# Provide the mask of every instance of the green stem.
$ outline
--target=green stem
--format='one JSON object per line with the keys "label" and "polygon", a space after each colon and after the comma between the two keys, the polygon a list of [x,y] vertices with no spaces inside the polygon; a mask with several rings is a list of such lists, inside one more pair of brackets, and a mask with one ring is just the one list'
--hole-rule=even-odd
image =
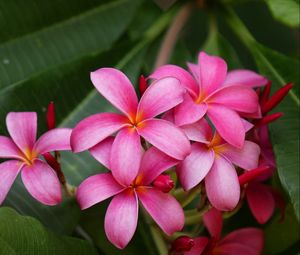
{"label": "green stem", "polygon": [[211,205],[209,204],[204,207],[204,208],[199,211],[197,209],[193,209],[191,210],[185,211],[185,225],[191,225],[198,224],[202,222],[202,218],[205,213],[211,208]]}

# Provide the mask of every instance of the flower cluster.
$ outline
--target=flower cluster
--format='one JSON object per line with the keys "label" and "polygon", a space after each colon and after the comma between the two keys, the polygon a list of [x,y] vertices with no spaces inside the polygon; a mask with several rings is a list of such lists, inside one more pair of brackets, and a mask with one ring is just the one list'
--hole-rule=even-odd
{"label": "flower cluster", "polygon": [[29,193],[40,202],[47,205],[57,205],[62,199],[60,184],[65,184],[57,157],[49,153],[64,150],[76,152],[88,150],[94,158],[107,168],[108,172],[90,176],[80,184],[76,192],[76,198],[81,208],[85,209],[108,198],[113,197],[107,210],[105,218],[105,229],[108,239],[116,246],[121,249],[127,245],[134,235],[138,220],[139,202],[167,236],[183,229],[185,218],[182,206],[176,199],[176,192],[171,192],[176,183],[165,172],[174,169],[179,182],[175,187],[182,188],[187,194],[200,186],[202,198],[207,199],[202,205],[211,210],[204,215],[204,223],[211,235],[211,241],[206,236],[193,239],[185,236],[174,241],[171,251],[187,254],[212,254],[226,249],[228,254],[260,254],[263,246],[263,235],[261,230],[252,228],[238,230],[220,239],[222,224],[222,212],[237,209],[245,197],[254,216],[260,224],[264,223],[272,216],[276,203],[284,212],[284,202],[279,194],[264,182],[271,177],[276,167],[267,125],[282,115],[281,113],[268,114],[284,97],[292,87],[290,83],[270,97],[270,83],[262,76],[250,70],[236,70],[228,72],[226,63],[223,59],[200,52],[197,64],[188,63],[189,72],[175,65],[165,65],[154,71],[147,79],[141,76],[140,83],[141,97],[139,99],[132,84],[122,72],[113,68],[102,68],[91,73],[91,80],[98,92],[121,112],[98,113],[80,121],[73,129],[55,128],[55,121],[52,104],[48,112],[48,131],[36,141],[37,117],[34,112],[9,113],[6,120],[7,128],[11,138],[0,136],[0,158],[13,158],[0,164],[0,203],[3,202],[17,175],[20,171],[23,182]]}

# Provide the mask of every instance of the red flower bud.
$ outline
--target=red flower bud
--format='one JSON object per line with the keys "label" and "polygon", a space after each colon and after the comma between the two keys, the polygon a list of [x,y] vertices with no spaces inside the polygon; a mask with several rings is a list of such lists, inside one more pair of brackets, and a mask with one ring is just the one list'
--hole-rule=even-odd
{"label": "red flower bud", "polygon": [[195,244],[195,243],[193,239],[187,236],[181,236],[179,237],[173,241],[171,248],[171,251],[182,252],[190,251],[191,249]]}
{"label": "red flower bud", "polygon": [[63,184],[66,182],[65,177],[61,170],[61,167],[59,163],[55,157],[54,157],[49,153],[44,153],[43,155],[46,161],[56,173],[62,185]]}
{"label": "red flower bud", "polygon": [[161,191],[165,193],[167,193],[174,188],[174,183],[172,179],[167,175],[160,175],[154,180],[153,185],[155,187]]}
{"label": "red flower bud", "polygon": [[261,96],[260,100],[260,104],[263,105],[268,101],[270,95],[272,82],[270,81],[269,81],[264,88],[264,89]]}
{"label": "red flower bud", "polygon": [[283,87],[276,91],[268,101],[262,105],[262,113],[265,114],[273,109],[279,104],[292,88],[293,86],[293,84],[292,83],[288,83]]}
{"label": "red flower bud", "polygon": [[140,95],[142,96],[145,91],[146,91],[147,87],[147,83],[145,78],[142,74],[139,79],[139,85]]}
{"label": "red flower bud", "polygon": [[276,112],[278,113],[274,113],[266,116],[261,119],[255,123],[255,127],[259,127],[265,125],[266,125],[276,120],[282,116],[284,114],[280,112]]}
{"label": "red flower bud", "polygon": [[247,171],[239,176],[239,180],[240,186],[244,186],[243,185],[252,181],[259,176],[270,170],[271,168],[271,167],[267,165],[265,166],[261,166],[255,169],[248,171]]}
{"label": "red flower bud", "polygon": [[47,119],[47,125],[49,130],[54,129],[56,125],[55,116],[55,109],[54,102],[50,102],[48,106],[46,117]]}

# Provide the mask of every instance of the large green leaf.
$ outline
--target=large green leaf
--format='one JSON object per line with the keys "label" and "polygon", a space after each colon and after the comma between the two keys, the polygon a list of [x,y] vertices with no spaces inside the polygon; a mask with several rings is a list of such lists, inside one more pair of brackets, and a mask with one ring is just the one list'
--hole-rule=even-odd
{"label": "large green leaf", "polygon": [[61,255],[69,254],[88,255],[97,254],[93,247],[86,241],[80,239],[56,235],[43,227],[41,223],[34,218],[20,215],[10,208],[0,208],[0,254],[21,255],[54,255],[52,254]]}
{"label": "large green leaf", "polygon": [[300,22],[299,9],[300,8],[299,4],[299,0],[265,0],[267,4],[275,19],[289,26],[294,27],[298,27]]}

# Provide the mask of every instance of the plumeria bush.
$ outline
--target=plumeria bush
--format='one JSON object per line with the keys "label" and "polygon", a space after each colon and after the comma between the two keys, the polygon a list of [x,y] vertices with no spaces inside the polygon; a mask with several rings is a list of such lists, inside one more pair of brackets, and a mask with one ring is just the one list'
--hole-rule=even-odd
{"label": "plumeria bush", "polygon": [[[10,24],[11,14],[20,8],[18,1],[11,1],[2,15],[12,29],[5,28],[0,47],[1,66],[0,71],[1,126],[0,145],[0,254],[98,254],[201,255],[226,254],[230,255],[297,254],[299,237],[299,127],[298,62],[257,42],[237,13],[246,7],[270,15],[286,25],[280,25],[269,16],[268,20],[287,34],[294,32],[289,27],[299,27],[299,2],[291,0],[281,1],[274,0],[257,3],[240,1],[138,1],[120,0],[103,2],[77,0],[71,7],[66,1],[35,7],[35,1],[30,1],[21,12],[28,15],[23,26]],[[52,18],[38,21],[36,14],[49,14]],[[208,23],[208,36],[195,33],[205,28]],[[256,18],[253,13],[249,21]],[[235,47],[226,39],[231,39]]]}

